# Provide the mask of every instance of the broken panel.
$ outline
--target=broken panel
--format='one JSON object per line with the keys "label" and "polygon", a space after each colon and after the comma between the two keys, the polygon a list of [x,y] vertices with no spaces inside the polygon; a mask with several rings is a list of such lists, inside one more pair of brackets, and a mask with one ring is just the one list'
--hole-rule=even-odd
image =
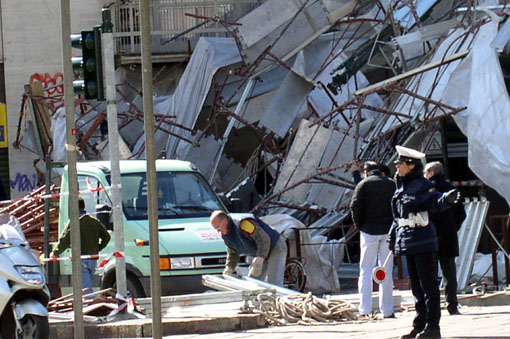
{"label": "broken panel", "polygon": [[[319,166],[323,169],[334,167],[352,161],[354,151],[354,138],[339,131],[333,131],[330,137]],[[351,189],[326,183],[314,183],[310,191],[308,201],[316,204],[329,210],[337,208],[338,202],[344,200],[343,197],[347,194],[346,198],[350,199]],[[331,172],[330,175],[323,176],[330,180],[343,182],[337,178],[342,178],[353,184],[351,172],[345,168],[341,168]]]}
{"label": "broken panel", "polygon": [[265,113],[260,122],[260,124],[266,127],[280,137],[284,137],[287,133],[304,103],[308,94],[314,87],[313,85],[302,76],[298,75],[294,72],[290,71],[281,86]]}
{"label": "broken panel", "polygon": [[211,135],[210,135],[202,139],[199,147],[190,147],[185,160],[190,162],[194,164],[201,172],[207,179],[211,172],[214,162],[215,156],[221,145],[221,142],[217,140]]}
{"label": "broken panel", "polygon": [[[270,52],[283,60],[287,60],[331,27],[333,19],[337,20],[339,15],[343,16],[349,14],[352,7],[352,3],[346,10],[345,6],[341,12],[330,13],[340,8],[350,1],[332,0],[328,2],[328,8],[325,7],[322,1],[309,1],[309,5],[297,14],[303,3],[296,0],[290,1],[272,0],[259,7],[240,20],[244,26],[240,26],[238,36],[241,42],[243,58],[247,64],[252,64],[270,47]],[[263,61],[257,69],[264,69],[269,66],[269,61]],[[278,12],[278,16],[273,15]]]}
{"label": "broken panel", "polygon": [[[317,125],[310,127],[311,122],[303,119],[285,162],[274,189],[275,193],[287,188],[312,175],[317,172],[317,166],[321,159],[331,134],[329,129]],[[290,199],[299,203],[304,202],[311,188],[312,184],[301,184],[294,188],[287,191],[282,194],[282,198]]]}

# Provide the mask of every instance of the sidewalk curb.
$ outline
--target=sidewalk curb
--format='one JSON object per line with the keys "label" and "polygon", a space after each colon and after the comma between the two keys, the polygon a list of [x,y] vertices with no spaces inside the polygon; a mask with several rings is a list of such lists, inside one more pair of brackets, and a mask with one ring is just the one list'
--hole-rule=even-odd
{"label": "sidewalk curb", "polygon": [[[262,315],[254,314],[240,314],[235,316],[209,318],[175,319],[164,318],[162,323],[163,335],[204,334],[208,333],[229,332],[267,327],[267,324]],[[144,319],[142,320],[127,320],[110,323],[85,323],[85,335],[87,339],[104,338],[121,338],[152,337],[152,323],[150,319]],[[50,337],[62,339],[74,337],[74,325],[71,321],[64,323],[60,323],[50,324]]]}

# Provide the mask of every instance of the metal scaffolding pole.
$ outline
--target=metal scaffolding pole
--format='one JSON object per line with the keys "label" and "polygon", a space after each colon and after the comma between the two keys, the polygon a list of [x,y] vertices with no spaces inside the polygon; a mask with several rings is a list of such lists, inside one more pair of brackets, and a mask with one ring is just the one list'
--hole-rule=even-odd
{"label": "metal scaffolding pole", "polygon": [[77,170],[76,166],[77,158],[74,100],[73,79],[73,74],[71,58],[71,45],[70,0],[61,0],[60,5],[61,13],[62,47],[62,56],[64,79],[64,97],[66,120],[66,144],[68,164],[69,213],[71,236],[72,258],[72,281],[74,300],[73,299],[74,321],[74,339],[84,339],[82,288],[83,287],[81,265],[81,250],[79,217],[78,204],[78,191]]}
{"label": "metal scaffolding pole", "polygon": [[161,286],[159,260],[159,245],[158,222],[157,207],[158,209],[157,182],[157,176],[155,160],[156,158],[154,132],[153,91],[152,80],[152,53],[150,23],[150,0],[143,0],[139,2],[141,17],[142,71],[142,79],[143,101],[146,154],[147,161],[148,213],[149,217],[151,272],[152,320],[153,324],[152,331],[152,338],[162,338],[161,297]]}
{"label": "metal scaffolding pole", "polygon": [[[108,133],[108,139],[111,167],[111,178],[113,209],[112,207],[115,242],[115,251],[122,253],[125,251],[122,209],[121,188],[119,156],[119,139],[117,113],[116,88],[115,81],[114,46],[114,42],[110,10],[108,9],[103,9],[103,32],[102,36],[103,44],[104,72],[105,77],[106,93]],[[116,257],[116,278],[117,294],[124,298],[127,296],[125,259],[124,256]]]}

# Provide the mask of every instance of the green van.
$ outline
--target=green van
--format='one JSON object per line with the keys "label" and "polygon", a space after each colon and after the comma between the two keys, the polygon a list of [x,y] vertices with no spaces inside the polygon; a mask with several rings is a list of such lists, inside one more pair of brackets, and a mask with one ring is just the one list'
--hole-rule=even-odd
{"label": "green van", "polygon": [[[158,182],[158,206],[161,285],[163,295],[200,292],[205,289],[201,283],[201,275],[221,273],[226,262],[226,248],[220,234],[211,227],[209,220],[210,213],[217,209],[226,210],[224,205],[198,170],[189,162],[174,160],[156,160],[156,167]],[[150,295],[150,260],[146,160],[124,160],[120,162],[122,204],[125,248],[127,288],[132,297],[144,297]],[[96,162],[78,162],[77,167],[79,189],[85,201],[87,212],[97,216],[110,230],[114,230],[111,221],[112,200],[109,189],[111,182],[110,161],[98,161]],[[95,285],[104,288],[115,287],[115,261],[113,256],[99,271],[100,282],[96,280]],[[61,288],[71,286],[71,277],[72,271],[71,260],[60,261],[58,282]],[[60,198],[59,235],[69,219],[68,206],[68,195],[62,194]],[[115,252],[115,238],[111,231],[112,238],[107,247],[99,254],[111,254]],[[62,177],[61,192],[68,192],[68,173],[66,168]],[[106,258],[102,256],[98,261],[99,267]],[[61,256],[71,255],[68,248]]]}

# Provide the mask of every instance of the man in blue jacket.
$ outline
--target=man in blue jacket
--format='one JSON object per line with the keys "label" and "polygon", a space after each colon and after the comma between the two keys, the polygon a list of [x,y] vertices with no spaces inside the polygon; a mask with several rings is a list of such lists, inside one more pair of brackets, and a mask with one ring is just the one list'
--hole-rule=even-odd
{"label": "man in blue jacket", "polygon": [[227,260],[224,274],[233,274],[239,262],[241,254],[252,256],[254,258],[250,266],[249,272],[249,276],[258,278],[274,285],[283,286],[284,274],[287,251],[287,246],[279,233],[256,216],[252,214],[241,214],[229,215],[220,210],[215,210],[210,217],[210,222],[214,229],[221,233],[222,238],[227,246]]}

